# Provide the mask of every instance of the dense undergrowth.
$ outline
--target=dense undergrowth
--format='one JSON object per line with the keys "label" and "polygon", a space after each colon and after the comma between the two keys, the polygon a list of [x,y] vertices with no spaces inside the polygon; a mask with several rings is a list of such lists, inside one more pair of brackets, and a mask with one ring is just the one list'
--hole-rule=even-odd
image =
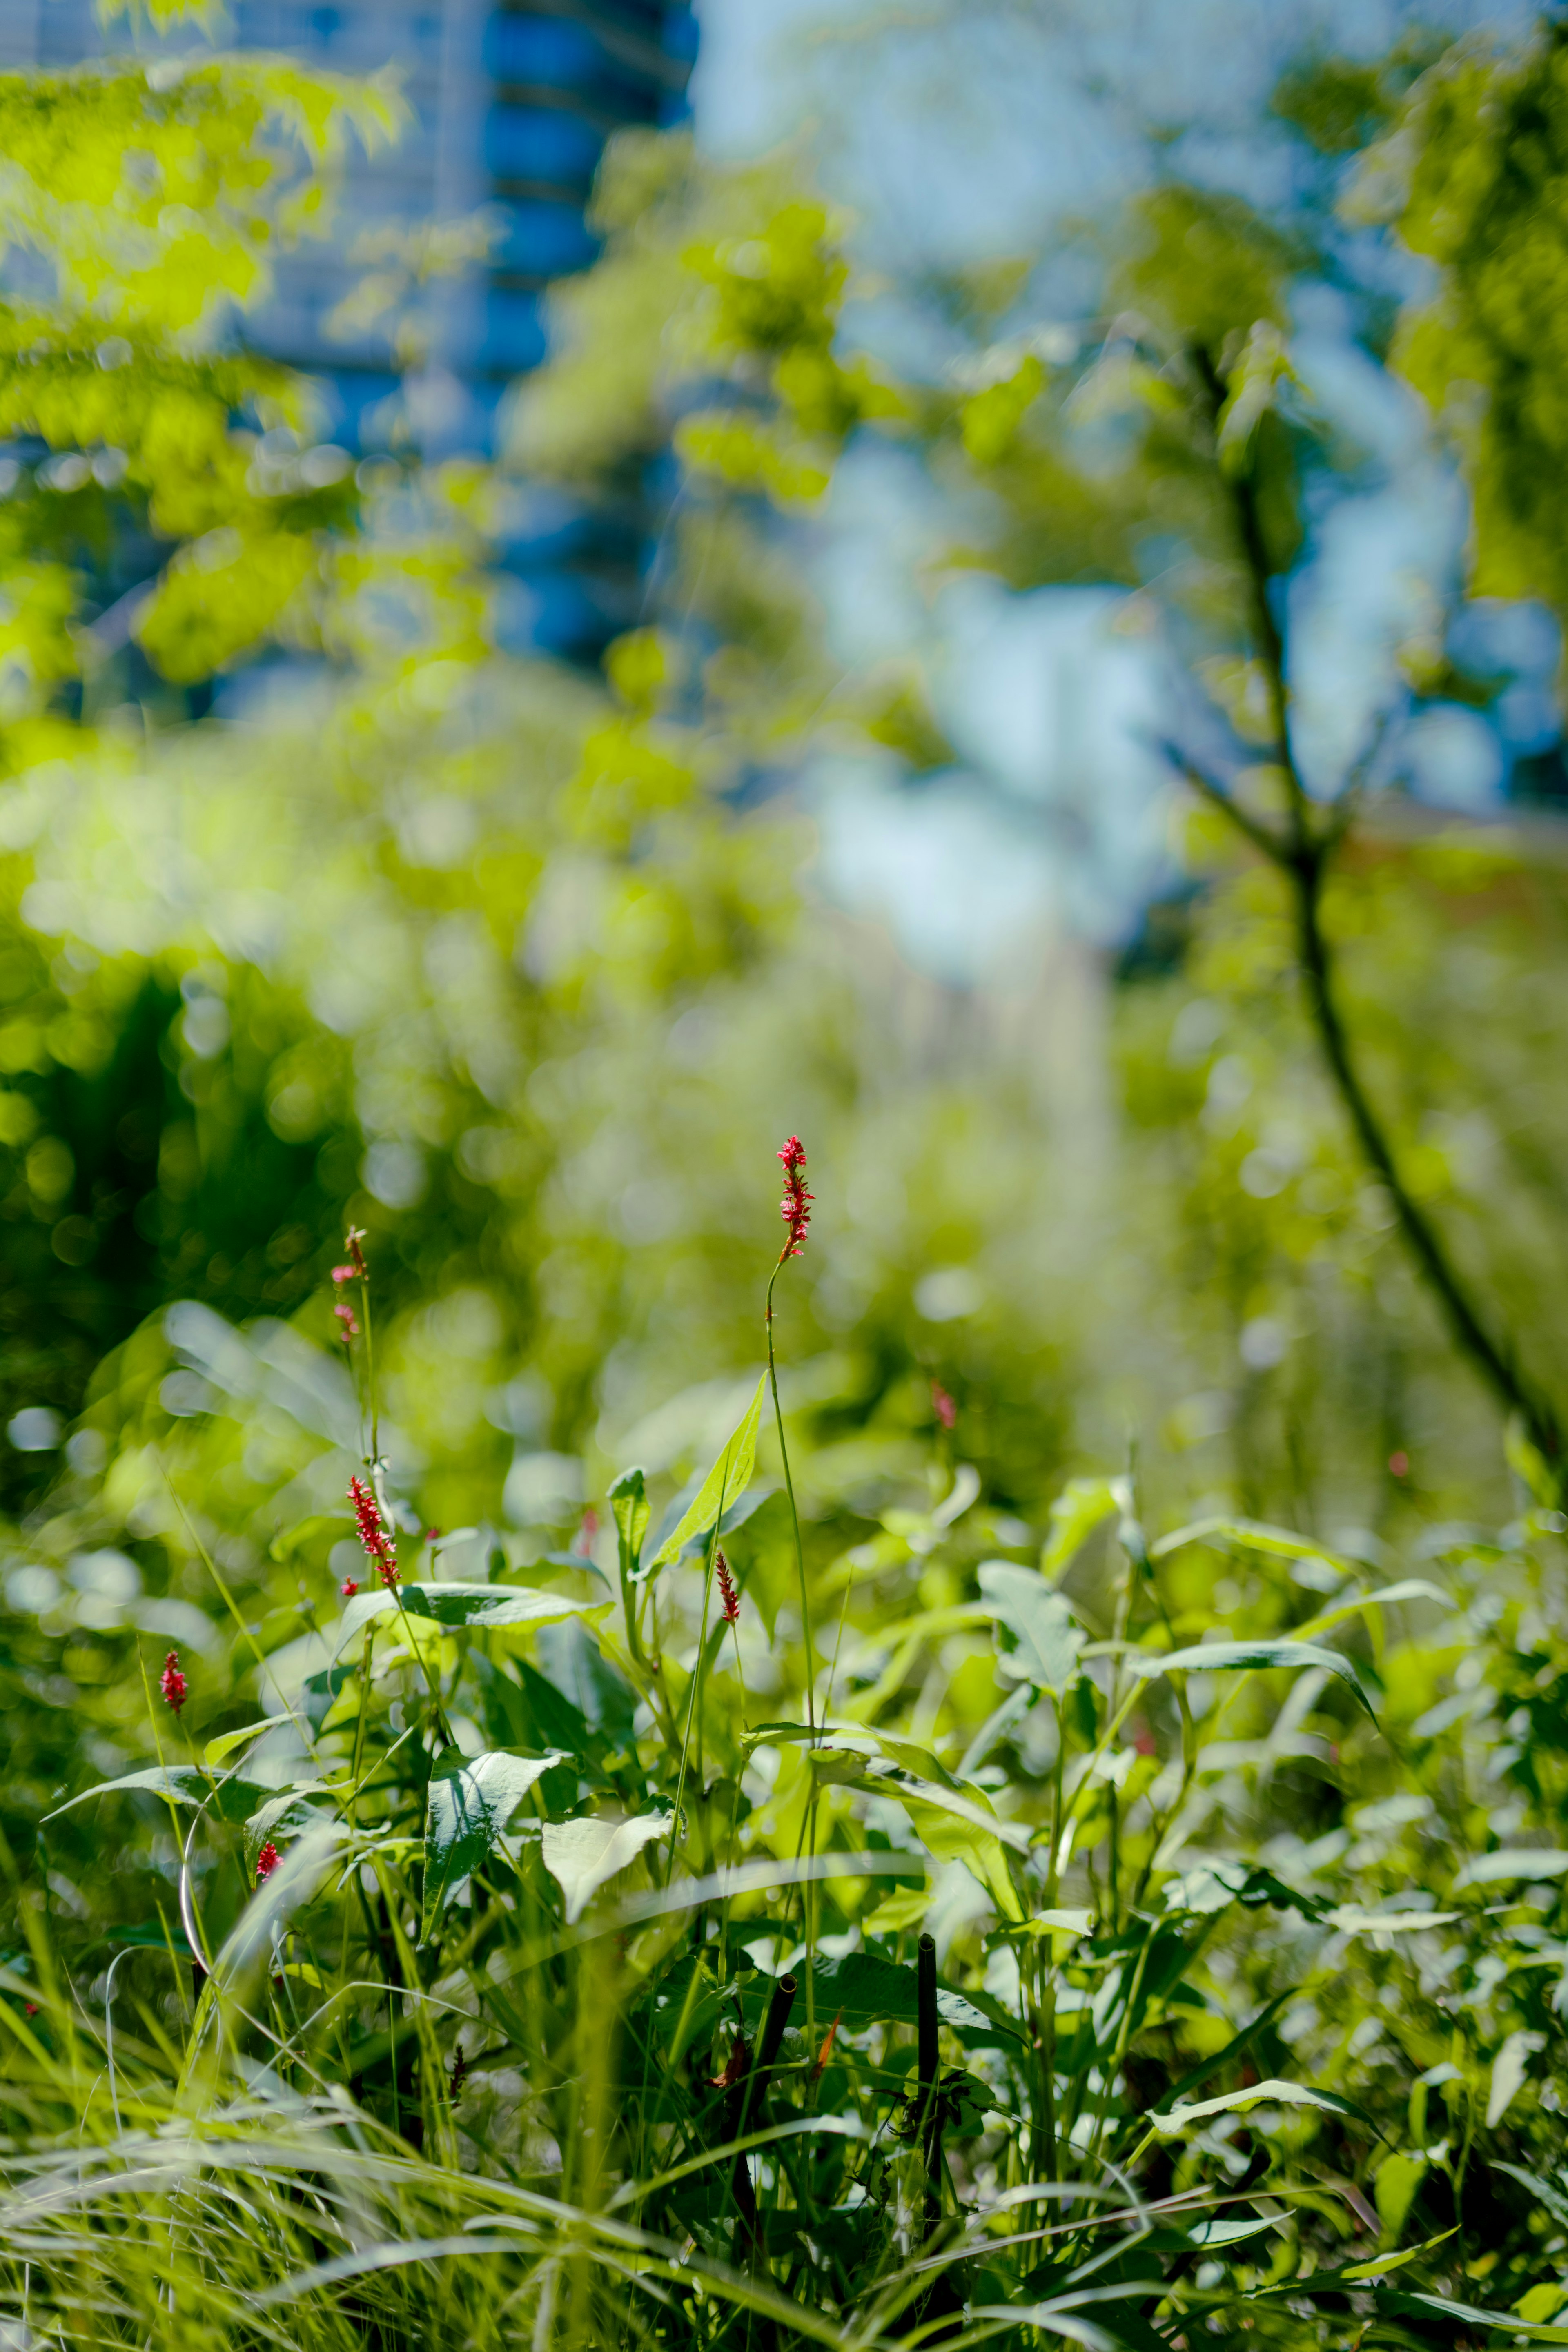
{"label": "dense undergrowth", "polygon": [[[1072,1480],[1039,1528],[991,1507],[941,1391],[924,1463],[899,1438],[834,1441],[788,1360],[789,1245],[773,1271],[781,1387],[747,1383],[684,1489],[628,1466],[584,1514],[554,1456],[525,1456],[525,1533],[425,1526],[420,1466],[377,1409],[372,1267],[353,1235],[336,1296],[348,1366],[276,1323],[242,1332],[197,1309],[143,1334],[71,1442],[62,1483],[10,1547],[3,1701],[17,1730],[5,1794],[8,1909],[0,2248],[7,2342],[20,2346],[795,2346],[933,2343],[1341,2346],[1568,2341],[1568,2170],[1561,2167],[1568,1659],[1562,1516],[1535,1500],[1500,1534],[1434,1527],[1408,1562],[1338,1557],[1299,1534],[1232,1520],[1145,1528],[1135,1469]],[[804,1235],[798,1165],[784,1206]]]}

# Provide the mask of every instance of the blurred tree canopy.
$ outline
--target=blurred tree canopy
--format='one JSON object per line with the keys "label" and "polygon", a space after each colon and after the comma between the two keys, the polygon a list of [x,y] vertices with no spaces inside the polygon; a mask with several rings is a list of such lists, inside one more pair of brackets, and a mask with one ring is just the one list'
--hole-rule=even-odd
{"label": "blurred tree canopy", "polygon": [[[1087,1116],[1044,1097],[1028,1045],[1002,1042],[997,1007],[892,971],[876,942],[797,894],[810,838],[781,793],[824,744],[870,747],[919,783],[953,757],[920,664],[845,661],[818,603],[813,534],[847,457],[877,446],[917,464],[952,517],[929,584],[965,569],[1006,584],[1116,583],[1122,629],[1168,645],[1193,684],[1181,739],[1262,823],[1289,804],[1236,486],[1247,486],[1268,614],[1284,614],[1326,509],[1376,488],[1387,467],[1294,356],[1290,322],[1303,286],[1332,287],[1367,365],[1414,378],[1479,481],[1500,409],[1466,393],[1487,227],[1396,317],[1384,268],[1353,269],[1356,236],[1425,251],[1436,141],[1492,141],[1496,100],[1552,112],[1554,32],[1522,46],[1408,44],[1378,66],[1310,59],[1274,95],[1301,166],[1275,212],[1167,177],[1097,227],[1098,294],[1075,321],[1032,311],[1029,254],[898,290],[959,338],[959,358],[923,374],[856,344],[845,317],[863,289],[851,226],[784,165],[716,167],[680,132],[617,140],[596,196],[605,257],[559,295],[556,357],[518,394],[503,466],[347,459],[310,440],[310,391],[247,354],[234,321],[264,288],[266,254],[324,202],[335,142],[395,131],[390,100],[247,65],[17,79],[16,301],[8,400],[7,587],[35,641],[5,723],[0,1127],[6,1411],[110,1401],[124,1364],[103,1357],[175,1297],[328,1334],[321,1279],[346,1217],[372,1224],[388,1276],[389,1344],[408,1441],[501,1486],[512,1457],[611,1442],[721,1354],[749,1358],[773,1129],[812,1129],[836,1198],[797,1334],[825,1451],[931,1426],[932,1377],[960,1397],[966,1454],[1021,1509],[1055,1476],[1057,1448],[1112,1455],[1145,1430],[1175,1484],[1270,1511],[1396,1513],[1410,1483],[1386,1465],[1421,1434],[1432,1503],[1466,1509],[1493,1461],[1399,1249],[1388,1190],[1359,1160],[1289,989],[1300,958],[1286,891],[1213,810],[1183,816],[1184,875],[1127,959],[1110,1036],[1121,1099]],[[1426,712],[1492,707],[1511,683],[1429,612],[1390,646],[1390,719],[1322,905],[1351,1026],[1410,1194],[1439,1225],[1468,1284],[1542,1383],[1563,1279],[1563,1107],[1544,1076],[1562,1047],[1555,837],[1435,823],[1402,793],[1397,745]],[[670,486],[647,628],[615,648],[604,685],[491,652],[486,571],[525,476],[551,474],[605,497],[661,470]],[[1509,250],[1522,287],[1547,285],[1555,216],[1521,203]],[[92,154],[23,129],[47,109],[121,126]],[[657,1441],[679,1462],[705,1427],[699,1392]],[[1517,349],[1548,412],[1551,344],[1542,333]],[[1513,587],[1555,587],[1515,533]],[[17,1498],[52,1455],[5,1455]],[[1502,541],[1477,488],[1478,562]]]}

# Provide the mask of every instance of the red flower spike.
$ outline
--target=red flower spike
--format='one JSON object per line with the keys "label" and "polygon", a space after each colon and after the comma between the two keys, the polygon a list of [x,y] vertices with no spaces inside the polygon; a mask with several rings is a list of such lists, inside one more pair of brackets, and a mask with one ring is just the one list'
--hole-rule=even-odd
{"label": "red flower spike", "polygon": [[353,1599],[360,1590],[357,1580],[352,1577],[345,1577],[339,1589],[341,1596],[346,1600]]}
{"label": "red flower spike", "polygon": [[346,1347],[360,1336],[360,1328],[352,1307],[345,1302],[340,1300],[335,1304],[332,1311],[341,1327],[339,1335]]}
{"label": "red flower spike", "polygon": [[384,1520],[377,1501],[370,1487],[356,1475],[351,1477],[348,1494],[354,1511],[363,1549],[379,1572],[384,1585],[390,1589],[399,1580],[394,1539]]}
{"label": "red flower spike", "polygon": [[333,1284],[341,1286],[356,1278],[355,1270],[352,1265],[344,1264],[333,1267],[330,1275]]}
{"label": "red flower spike", "polygon": [[164,1665],[159,1679],[159,1685],[162,1695],[173,1712],[177,1716],[186,1700],[188,1690],[187,1681],[179,1666],[177,1652],[172,1650],[167,1654]]}
{"label": "red flower spike", "polygon": [[955,1427],[957,1410],[955,1402],[941,1384],[933,1380],[931,1384],[931,1402],[935,1417],[944,1430],[951,1431]]}
{"label": "red flower spike", "polygon": [[804,1173],[807,1156],[798,1138],[792,1135],[776,1155],[784,1169],[784,1192],[779,1210],[788,1230],[786,1241],[779,1260],[800,1255],[807,1235],[814,1195],[805,1188]]}
{"label": "red flower spike", "polygon": [[716,1570],[721,1600],[721,1613],[723,1622],[732,1626],[737,1623],[740,1612],[740,1599],[728,1562],[721,1549],[716,1553]]}
{"label": "red flower spike", "polygon": [[598,1512],[590,1505],[584,1511],[574,1549],[584,1556],[591,1555],[592,1548],[599,1531],[600,1522]]}
{"label": "red flower spike", "polygon": [[280,1858],[276,1844],[269,1840],[263,1844],[257,1857],[257,1878],[258,1885],[265,1883],[278,1867]]}

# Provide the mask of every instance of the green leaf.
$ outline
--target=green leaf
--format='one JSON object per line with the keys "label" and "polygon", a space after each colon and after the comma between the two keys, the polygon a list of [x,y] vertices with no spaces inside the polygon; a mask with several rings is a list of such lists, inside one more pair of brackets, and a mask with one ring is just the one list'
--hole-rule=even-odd
{"label": "green leaf", "polygon": [[[812,1980],[814,2004],[818,2016],[841,2012],[846,2032],[858,2032],[875,2023],[914,2023],[918,2014],[918,1974],[914,1967],[894,1963],[875,1953],[860,1950],[815,1965]],[[936,2003],[941,2020],[961,2034],[994,2039],[998,2029],[1014,2041],[1021,2039],[1020,2029],[1000,2006],[983,1994],[972,1998],[939,1982]]]}
{"label": "green leaf", "polygon": [[1076,1477],[1070,1480],[1049,1509],[1050,1529],[1041,1555],[1040,1573],[1047,1579],[1056,1579],[1071,1562],[1087,1539],[1109,1517],[1122,1510],[1122,1496],[1118,1491],[1121,1482],[1100,1477]]}
{"label": "green leaf", "polygon": [[244,1822],[244,1849],[247,1879],[254,1885],[259,1849],[270,1839],[298,1837],[320,1824],[326,1817],[323,1808],[310,1801],[308,1794],[296,1788],[273,1795]]}
{"label": "green leaf", "polygon": [[1355,1572],[1351,1563],[1310,1540],[1295,1533],[1253,1522],[1216,1517],[1204,1519],[1160,1538],[1151,1546],[1151,1558],[1157,1561],[1194,1542],[1222,1542],[1279,1558],[1312,1559],[1349,1580]]}
{"label": "green leaf", "polygon": [[566,1924],[575,1924],[594,1893],[633,1861],[651,1840],[671,1833],[672,1816],[661,1813],[618,1821],[605,1817],[581,1817],[561,1823],[544,1824],[541,1848],[545,1867],[560,1885],[565,1900]]}
{"label": "green leaf", "polygon": [[623,1582],[629,1582],[638,1572],[642,1547],[651,1513],[651,1504],[646,1492],[646,1475],[641,1467],[632,1467],[622,1473],[611,1486],[607,1493],[617,1532],[620,1573]]}
{"label": "green leaf", "polygon": [[427,1790],[422,1940],[428,1939],[442,1910],[448,1887],[455,1886],[485,1861],[506,1830],[516,1807],[548,1770],[566,1759],[554,1750],[541,1758],[520,1756],[506,1750],[489,1750],[471,1758],[449,1756],[434,1771]]}
{"label": "green leaf", "polygon": [[1066,1601],[1036,1571],[1000,1560],[983,1562],[976,1572],[983,1603],[995,1617],[999,1671],[1009,1680],[1026,1682],[1060,1698],[1078,1672],[1083,1636]]}
{"label": "green leaf", "polygon": [[238,1747],[286,1724],[292,1722],[294,1718],[285,1713],[273,1716],[216,1738],[207,1742],[203,1752],[204,1763],[210,1768],[217,1765]]}
{"label": "green leaf", "polygon": [[1560,2184],[1541,2178],[1508,2162],[1499,2162],[1491,2168],[1513,2179],[1531,2194],[1538,2199],[1563,2228],[1568,2229],[1568,2191]]}
{"label": "green leaf", "polygon": [[42,1818],[50,1820],[91,1798],[108,1793],[150,1790],[187,1806],[209,1804],[221,1818],[232,1822],[242,1822],[253,1810],[258,1801],[269,1793],[263,1786],[234,1777],[216,1781],[195,1766],[152,1767],[89,1788]]}
{"label": "green leaf", "polygon": [[338,1628],[338,1652],[371,1620],[401,1614],[449,1630],[521,1631],[562,1622],[575,1616],[594,1622],[608,1614],[615,1603],[608,1601],[584,1601],[536,1588],[473,1582],[446,1581],[428,1584],[408,1583],[395,1591],[363,1591],[350,1601]]}
{"label": "green leaf", "polygon": [[1201,1644],[1162,1656],[1134,1654],[1127,1661],[1134,1672],[1150,1679],[1171,1672],[1321,1669],[1331,1673],[1343,1682],[1374,1724],[1377,1719],[1352,1663],[1342,1654],[1310,1643],[1284,1638]]}
{"label": "green leaf", "polygon": [[1544,1849],[1505,1849],[1472,1858],[1460,1871],[1454,1881],[1455,1889],[1517,1881],[1542,1881],[1568,1874],[1568,1852]]}
{"label": "green leaf", "polygon": [[1223,2113],[1243,2111],[1259,2104],[1314,2107],[1365,2122],[1364,2111],[1339,2095],[1278,2079],[1270,2079],[1189,2105],[1184,2104],[1160,2115],[1150,2115],[1146,2119],[1152,2131],[1167,2137],[1207,2117]]}
{"label": "green leaf", "polygon": [[[1529,2322],[1513,2311],[1489,2311],[1453,2300],[1414,2292],[1373,2287],[1373,2294],[1378,2310],[1394,2315],[1440,2320],[1447,2332],[1459,2323],[1500,2333],[1516,2341],[1522,2337],[1531,2343],[1568,2345],[1568,2328]],[[1310,2286],[1310,2280],[1297,2283],[1300,2287]]]}
{"label": "green leaf", "polygon": [[1433,1600],[1450,1611],[1455,1605],[1450,1595],[1426,1580],[1407,1579],[1389,1586],[1361,1594],[1341,1602],[1297,1630],[1296,1639],[1312,1640],[1344,1619],[1372,1607],[1395,1604],[1416,1599]]}
{"label": "green leaf", "polygon": [[1454,1923],[1467,1915],[1458,1911],[1436,1911],[1380,1912],[1352,1905],[1339,1906],[1322,1915],[1326,1924],[1347,1935],[1414,1933]]}
{"label": "green leaf", "polygon": [[[1454,2236],[1457,2230],[1451,2229],[1401,2252],[1383,2253],[1343,2268],[1340,2274],[1346,2282],[1354,2284],[1370,2283],[1422,2257]],[[1395,2158],[1390,2162],[1411,2160]]]}
{"label": "green leaf", "polygon": [[713,1527],[722,1508],[738,1500],[750,1482],[754,1467],[758,1431],[766,1380],[763,1373],[749,1407],[720,1454],[706,1480],[677,1526],[658,1550],[646,1573],[651,1577],[676,1558],[691,1537],[703,1535]]}

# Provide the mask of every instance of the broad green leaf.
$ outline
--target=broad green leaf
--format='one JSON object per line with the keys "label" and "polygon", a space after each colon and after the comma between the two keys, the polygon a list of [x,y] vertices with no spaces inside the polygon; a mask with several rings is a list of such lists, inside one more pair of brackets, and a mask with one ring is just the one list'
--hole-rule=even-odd
{"label": "broad green leaf", "polygon": [[1259,2104],[1316,2107],[1334,2114],[1361,2118],[1361,2110],[1339,2095],[1278,2079],[1271,2079],[1193,2105],[1180,2105],[1166,2112],[1146,2117],[1152,2129],[1165,2137],[1217,2114],[1243,2111]]}
{"label": "broad green leaf", "polygon": [[766,1381],[763,1373],[749,1407],[720,1454],[706,1480],[677,1526],[658,1550],[646,1573],[650,1577],[677,1558],[687,1541],[710,1530],[724,1507],[739,1499],[750,1482],[754,1466],[758,1432]]}
{"label": "broad green leaf", "polygon": [[1150,1678],[1175,1671],[1325,1670],[1339,1677],[1374,1723],[1376,1717],[1352,1663],[1342,1654],[1311,1643],[1286,1638],[1201,1644],[1162,1656],[1134,1654],[1127,1660],[1134,1672]]}
{"label": "broad green leaf", "polygon": [[1455,1889],[1473,1885],[1482,1885],[1521,1881],[1542,1881],[1568,1874],[1568,1852],[1543,1849],[1505,1849],[1475,1857],[1461,1869],[1454,1882]]}
{"label": "broad green leaf", "polygon": [[894,1789],[904,1804],[918,1835],[936,1860],[961,1860],[991,1895],[1002,1919],[1018,1925],[1025,1917],[1024,1905],[1012,1880],[999,1823],[991,1827],[965,1813],[957,1812],[952,1794],[926,1783],[919,1798],[899,1784],[882,1784]]}
{"label": "broad green leaf", "polygon": [[556,1750],[536,1759],[494,1749],[471,1758],[450,1756],[434,1771],[427,1790],[422,1938],[427,1939],[439,1917],[447,1891],[482,1864],[503,1834],[518,1804],[552,1766],[566,1759]]}
{"label": "broad green leaf", "polygon": [[247,1742],[294,1720],[286,1713],[273,1716],[207,1741],[203,1752],[204,1762],[209,1767],[215,1767],[237,1748]]}
{"label": "broad green leaf", "polygon": [[563,1889],[567,1925],[575,1924],[592,1895],[612,1877],[631,1863],[650,1841],[671,1833],[672,1817],[662,1813],[618,1821],[601,1817],[578,1818],[561,1823],[545,1823],[541,1844],[544,1865]]}
{"label": "broad green leaf", "polygon": [[1050,1530],[1042,1551],[1039,1572],[1047,1579],[1056,1579],[1070,1563],[1089,1536],[1110,1517],[1122,1510],[1122,1500],[1118,1491],[1120,1482],[1100,1477],[1076,1477],[1071,1479],[1049,1508]]}
{"label": "broad green leaf", "polygon": [[1395,2150],[1380,2166],[1373,2183],[1373,2195],[1385,2246],[1396,2245],[1404,2231],[1409,2210],[1428,2169],[1425,2156]]}
{"label": "broad green leaf", "polygon": [[1078,1672],[1083,1636],[1066,1601],[1037,1572],[1002,1560],[982,1562],[976,1573],[983,1603],[995,1617],[999,1670],[1006,1679],[1028,1683],[1060,1698]]}
{"label": "broad green leaf", "polygon": [[176,1765],[150,1768],[92,1786],[42,1818],[50,1820],[91,1798],[121,1791],[150,1790],[184,1805],[200,1806],[207,1803],[219,1817],[231,1822],[242,1822],[270,1791],[256,1783],[234,1777],[217,1780],[193,1766]]}
{"label": "broad green leaf", "polygon": [[[876,2022],[915,2023],[917,2017],[918,1978],[915,1967],[895,1963],[861,1949],[835,1959],[816,1962],[812,1976],[813,1999],[817,2016],[841,2013],[846,2031],[855,2033]],[[939,1982],[936,1998],[939,2017],[957,2032],[994,2037],[998,2027],[1015,2041],[1022,2038],[1017,2024],[989,1996],[970,1997]]]}

